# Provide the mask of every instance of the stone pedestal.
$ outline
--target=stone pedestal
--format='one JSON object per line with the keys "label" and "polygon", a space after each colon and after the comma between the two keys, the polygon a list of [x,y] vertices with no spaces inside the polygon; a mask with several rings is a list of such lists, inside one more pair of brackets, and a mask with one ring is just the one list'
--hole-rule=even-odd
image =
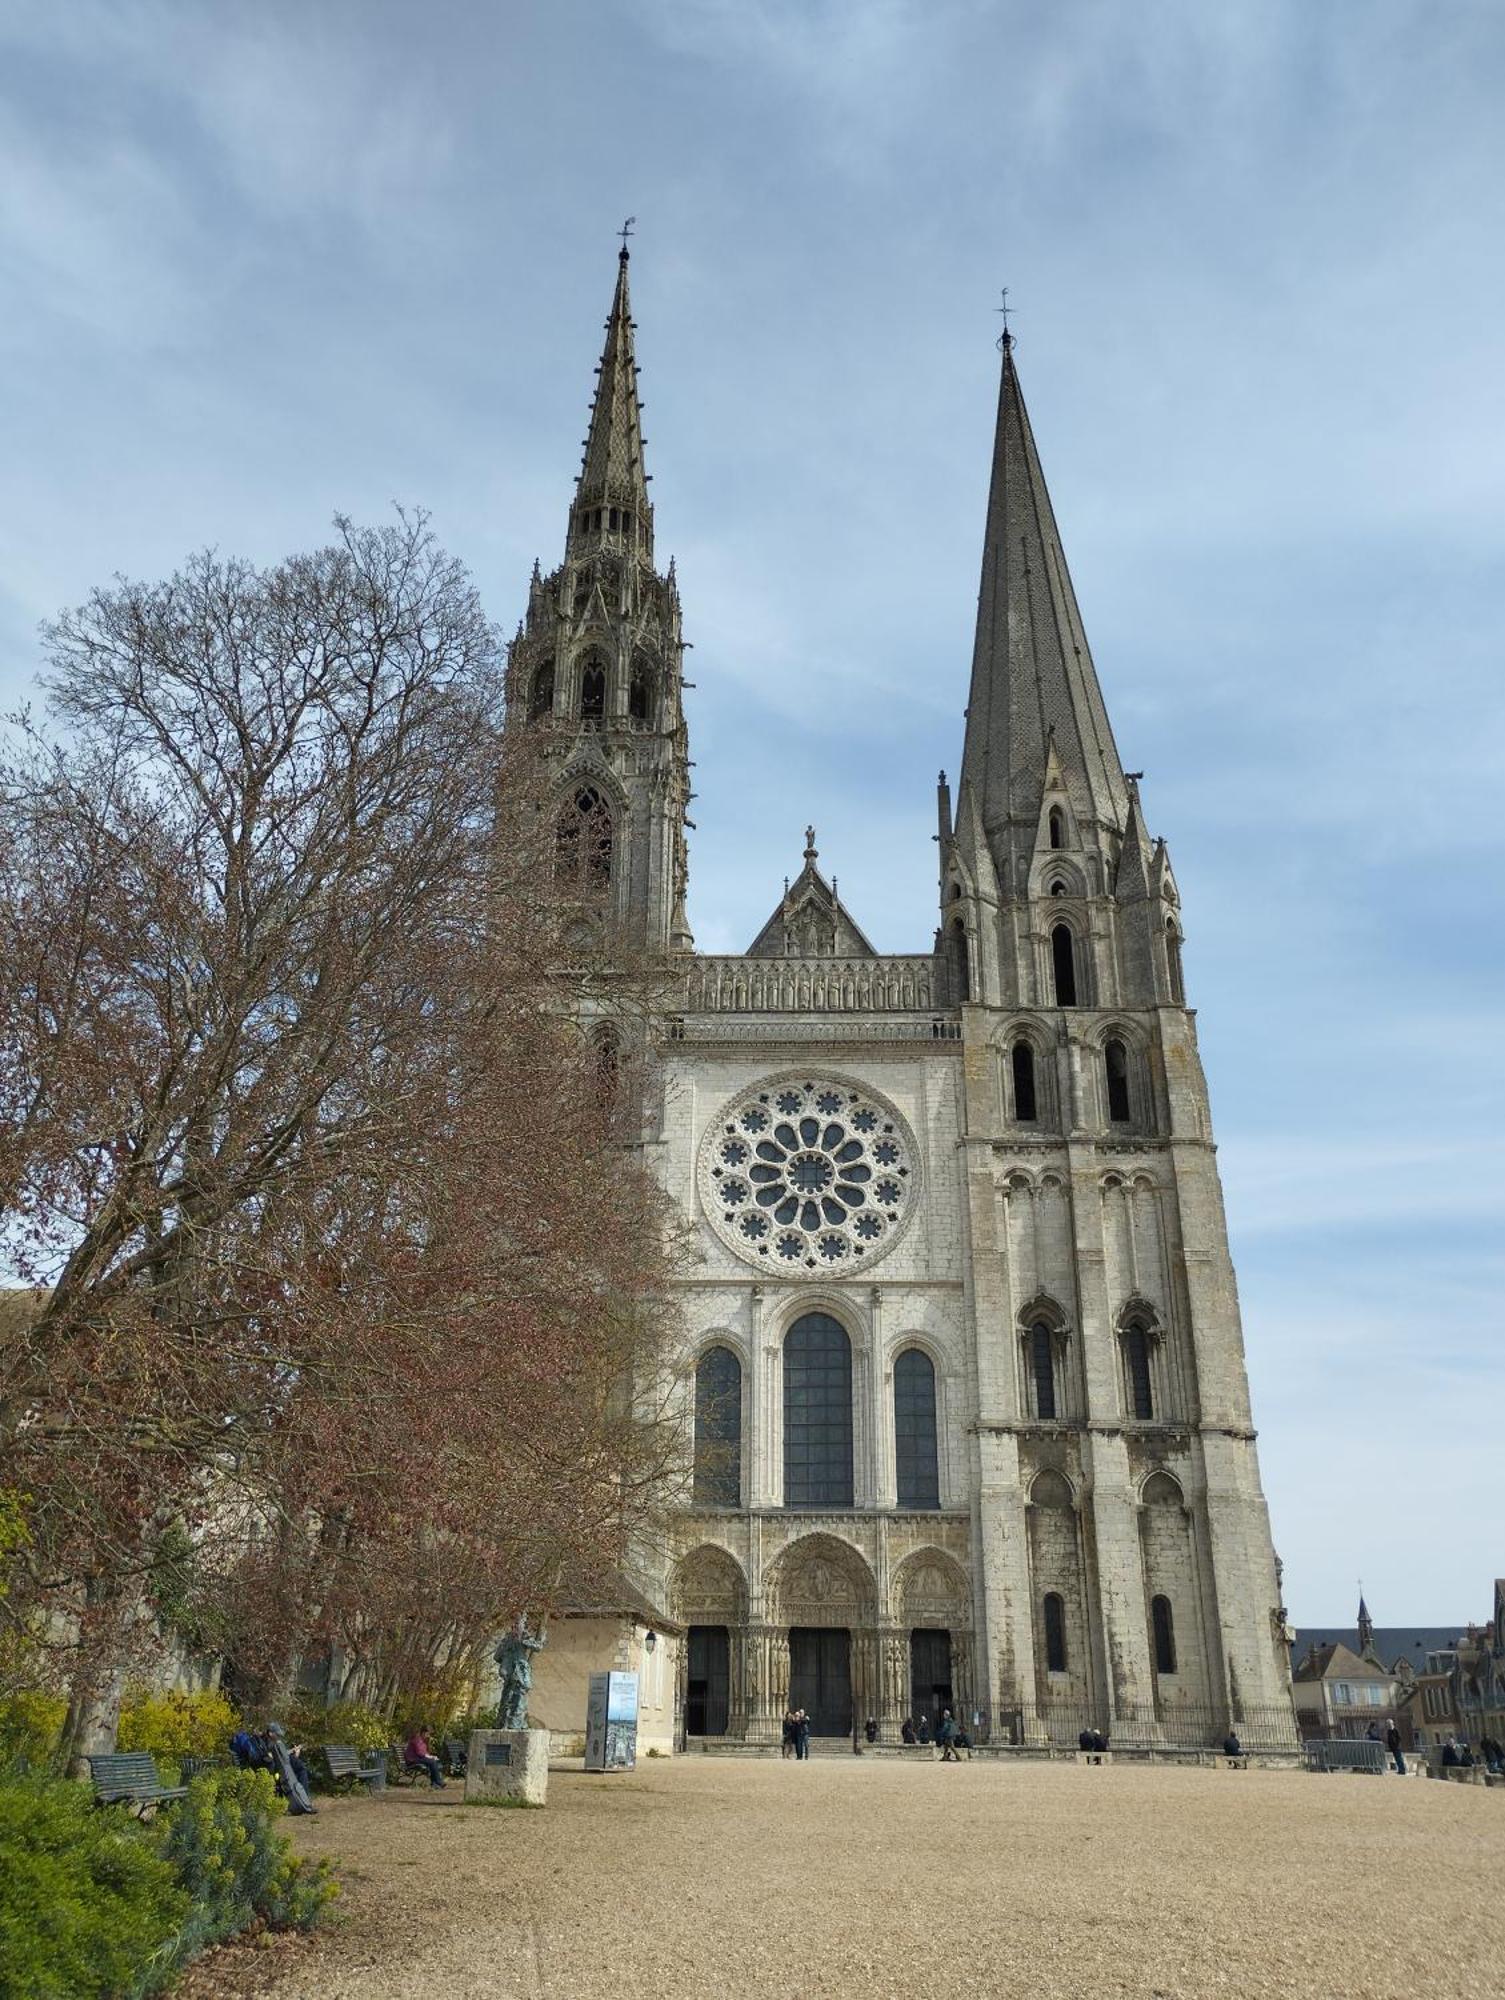
{"label": "stone pedestal", "polygon": [[510,1731],[494,1730],[474,1730],[469,1737],[465,1791],[466,1802],[507,1800],[530,1805],[543,1805],[546,1801],[550,1733],[543,1729]]}

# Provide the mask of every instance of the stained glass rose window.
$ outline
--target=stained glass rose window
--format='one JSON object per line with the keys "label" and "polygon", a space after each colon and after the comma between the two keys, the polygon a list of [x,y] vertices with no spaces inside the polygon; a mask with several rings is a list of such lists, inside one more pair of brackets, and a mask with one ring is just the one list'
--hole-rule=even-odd
{"label": "stained glass rose window", "polygon": [[867,1265],[885,1253],[905,1227],[915,1205],[917,1165],[913,1138],[897,1110],[870,1091],[824,1077],[805,1077],[752,1087],[724,1108],[706,1135],[701,1149],[700,1184],[704,1209],[723,1240],[750,1262],[788,1271],[817,1269],[838,1273]]}

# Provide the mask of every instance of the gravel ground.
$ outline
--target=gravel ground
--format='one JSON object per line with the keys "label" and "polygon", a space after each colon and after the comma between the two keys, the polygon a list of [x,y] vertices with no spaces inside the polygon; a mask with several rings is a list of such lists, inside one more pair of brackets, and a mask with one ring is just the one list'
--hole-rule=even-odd
{"label": "gravel ground", "polygon": [[1396,2000],[1505,1996],[1505,1791],[1390,1777],[981,1761],[957,1765],[817,1756],[805,1764],[692,1757],[608,1777],[556,1769],[543,1812],[460,1807],[456,1792],[327,1803],[316,1819],[291,1822],[299,1849],[333,1858],[346,1886],[334,1920],[316,1936],[220,1952],[189,1976],[182,1999],[371,2000],[592,2000],[702,2000],[702,1996],[905,1996],[905,2000],[1142,1996],[1142,2000],[1204,2000],[1217,1995]]}

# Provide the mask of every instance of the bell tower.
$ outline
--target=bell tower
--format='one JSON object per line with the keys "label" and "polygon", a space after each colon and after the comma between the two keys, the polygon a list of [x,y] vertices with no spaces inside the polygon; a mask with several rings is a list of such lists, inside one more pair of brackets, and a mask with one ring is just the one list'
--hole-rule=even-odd
{"label": "bell tower", "polygon": [[653,952],[684,953],[693,949],[686,916],[688,757],[683,705],[681,612],[673,565],[663,575],[654,567],[653,508],[648,496],[629,290],[629,253],[624,240],[561,566],[545,577],[535,562],[527,611],[509,652],[509,705],[513,716],[549,732],[549,756],[558,773],[556,875],[562,892],[588,917],[609,918],[632,943]]}

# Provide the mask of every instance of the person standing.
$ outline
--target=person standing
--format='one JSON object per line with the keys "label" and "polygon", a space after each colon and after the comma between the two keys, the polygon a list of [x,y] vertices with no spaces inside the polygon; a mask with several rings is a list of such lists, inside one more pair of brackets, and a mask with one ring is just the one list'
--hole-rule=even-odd
{"label": "person standing", "polygon": [[786,1708],[782,1728],[781,1758],[786,1760],[796,1754],[796,1744],[797,1728],[795,1711],[791,1708]]}
{"label": "person standing", "polygon": [[796,1755],[798,1760],[805,1761],[809,1759],[809,1747],[811,1728],[809,1713],[802,1708],[796,1712]]}
{"label": "person standing", "polygon": [[1406,1775],[1406,1768],[1401,1737],[1394,1720],[1388,1719],[1384,1740],[1387,1751],[1394,1760],[1396,1770],[1399,1775]]}

